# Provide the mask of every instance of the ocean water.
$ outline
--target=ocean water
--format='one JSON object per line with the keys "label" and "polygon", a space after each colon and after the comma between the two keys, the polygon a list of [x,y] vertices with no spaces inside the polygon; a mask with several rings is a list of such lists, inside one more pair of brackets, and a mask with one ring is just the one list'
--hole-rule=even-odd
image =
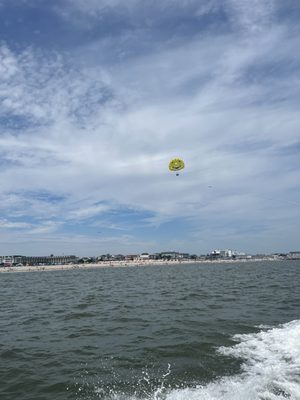
{"label": "ocean water", "polygon": [[196,400],[200,399],[211,400],[255,400],[300,399],[300,261],[272,262],[133,267],[41,272],[0,274],[0,400],[92,400],[96,399],[127,400]]}

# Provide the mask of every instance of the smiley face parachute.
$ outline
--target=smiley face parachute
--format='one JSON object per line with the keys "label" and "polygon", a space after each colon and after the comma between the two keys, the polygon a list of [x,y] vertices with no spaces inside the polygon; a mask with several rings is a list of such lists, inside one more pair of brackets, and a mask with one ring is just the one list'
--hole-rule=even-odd
{"label": "smiley face parachute", "polygon": [[169,164],[169,170],[172,172],[176,172],[176,176],[178,176],[180,174],[177,172],[183,169],[184,169],[185,165],[183,160],[178,158],[174,158],[176,159],[172,159]]}

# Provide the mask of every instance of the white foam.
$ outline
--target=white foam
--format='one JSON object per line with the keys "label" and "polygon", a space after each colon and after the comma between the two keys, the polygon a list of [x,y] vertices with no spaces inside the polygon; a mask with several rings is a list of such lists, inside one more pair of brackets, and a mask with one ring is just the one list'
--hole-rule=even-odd
{"label": "white foam", "polygon": [[243,359],[242,369],[242,373],[236,376],[226,377],[205,386],[199,386],[193,389],[185,388],[187,389],[174,390],[168,393],[164,399],[169,400],[277,400],[281,399],[300,400],[300,321],[294,321],[270,330],[260,332],[256,334],[237,335],[233,338],[240,342],[232,347],[222,347],[218,349],[218,352],[225,355]]}
{"label": "white foam", "polygon": [[[232,338],[239,343],[231,347],[221,347],[216,351],[223,355],[243,360],[241,373],[233,376],[227,376],[205,385],[199,385],[193,388],[167,389],[164,384],[164,379],[161,384],[152,394],[131,396],[111,390],[109,400],[236,400],[300,400],[300,320],[296,320],[267,330],[265,326],[261,332],[254,334],[236,335]],[[166,378],[171,372],[169,365],[166,372],[161,378]],[[97,397],[107,399],[98,389]],[[147,373],[142,379],[149,382]]]}

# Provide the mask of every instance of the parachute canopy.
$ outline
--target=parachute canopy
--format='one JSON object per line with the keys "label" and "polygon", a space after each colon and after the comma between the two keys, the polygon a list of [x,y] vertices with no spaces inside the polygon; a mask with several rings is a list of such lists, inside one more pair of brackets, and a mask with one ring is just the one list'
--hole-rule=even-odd
{"label": "parachute canopy", "polygon": [[183,160],[178,158],[174,158],[176,159],[172,159],[169,164],[169,170],[173,172],[173,171],[176,172],[180,170],[184,169],[185,165]]}

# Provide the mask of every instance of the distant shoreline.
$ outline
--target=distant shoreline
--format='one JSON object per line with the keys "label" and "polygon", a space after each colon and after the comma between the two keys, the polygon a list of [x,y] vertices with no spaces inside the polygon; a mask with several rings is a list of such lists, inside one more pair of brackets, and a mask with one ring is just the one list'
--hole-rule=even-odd
{"label": "distant shoreline", "polygon": [[282,261],[284,260],[271,258],[257,259],[254,258],[250,259],[226,260],[173,260],[168,261],[158,260],[147,260],[125,261],[109,261],[96,263],[84,264],[71,264],[61,265],[25,266],[19,267],[15,266],[9,267],[0,267],[0,273],[36,272],[68,270],[84,269],[105,268],[133,267],[148,266],[153,266],[157,265],[160,266],[167,265],[198,264],[215,264],[226,263],[253,262],[276,261]]}

